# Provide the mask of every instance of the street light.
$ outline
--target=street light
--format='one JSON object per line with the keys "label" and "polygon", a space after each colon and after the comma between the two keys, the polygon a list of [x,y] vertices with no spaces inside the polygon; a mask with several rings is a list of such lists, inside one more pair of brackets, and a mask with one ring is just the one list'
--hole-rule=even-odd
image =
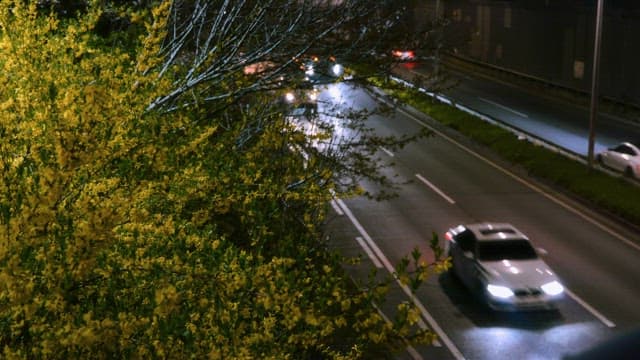
{"label": "street light", "polygon": [[598,0],[597,2],[596,23],[593,59],[592,84],[591,89],[591,103],[590,112],[589,131],[588,154],[588,163],[589,167],[593,167],[595,134],[595,124],[597,115],[598,95],[599,68],[600,48],[601,42],[602,24],[603,0]]}

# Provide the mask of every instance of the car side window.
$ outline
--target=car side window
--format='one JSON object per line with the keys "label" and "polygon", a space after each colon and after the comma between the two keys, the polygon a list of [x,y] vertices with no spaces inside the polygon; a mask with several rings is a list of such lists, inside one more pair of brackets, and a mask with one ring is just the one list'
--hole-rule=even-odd
{"label": "car side window", "polygon": [[634,155],[634,153],[633,149],[626,145],[621,145],[616,148],[616,151],[621,153],[623,154]]}
{"label": "car side window", "polygon": [[467,229],[455,236],[455,239],[458,244],[463,251],[473,251],[474,248],[475,238],[473,234],[470,230]]}

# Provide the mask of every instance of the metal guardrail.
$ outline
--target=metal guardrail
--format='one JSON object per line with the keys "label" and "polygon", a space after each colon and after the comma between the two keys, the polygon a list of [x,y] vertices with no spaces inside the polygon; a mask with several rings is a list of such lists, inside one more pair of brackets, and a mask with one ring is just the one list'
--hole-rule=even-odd
{"label": "metal guardrail", "polygon": [[[591,97],[589,91],[573,87],[563,84],[551,81],[551,80],[525,73],[484,62],[469,57],[448,52],[442,55],[446,59],[454,59],[462,63],[472,64],[474,66],[487,69],[496,72],[504,74],[508,76],[515,77],[538,84],[542,86],[554,88],[567,93],[571,93],[583,97],[587,100]],[[640,104],[631,103],[608,96],[600,96],[601,101],[616,106],[620,106],[632,109],[635,111],[640,112]]]}
{"label": "metal guardrail", "polygon": [[[543,147],[551,151],[588,166],[587,156],[581,155],[523,130],[501,121],[488,115],[470,108],[462,104],[456,102],[441,94],[431,92],[419,87],[417,90],[442,102],[479,118],[482,120],[506,130],[517,136],[519,140],[528,141],[535,145]],[[640,181],[628,177],[623,174],[611,170],[594,163],[594,168],[611,176],[622,178],[632,185],[640,186]],[[414,84],[392,75],[390,79],[407,87],[415,88]],[[381,90],[376,88],[374,92],[379,96],[384,97],[389,97]]]}
{"label": "metal guardrail", "polygon": [[[537,136],[527,132],[521,129],[503,122],[486,114],[472,109],[462,104],[452,100],[441,94],[431,92],[419,87],[417,90],[442,102],[479,118],[487,122],[500,127],[514,134],[521,140],[526,140],[535,145],[541,146],[587,165],[586,157],[557,145]],[[394,81],[400,83],[408,87],[415,88],[415,86],[409,82],[397,77],[390,77]]]}

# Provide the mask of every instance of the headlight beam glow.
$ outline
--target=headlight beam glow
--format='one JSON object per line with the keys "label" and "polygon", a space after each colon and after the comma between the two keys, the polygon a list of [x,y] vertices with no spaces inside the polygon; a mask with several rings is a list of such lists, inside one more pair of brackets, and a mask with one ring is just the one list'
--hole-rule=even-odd
{"label": "headlight beam glow", "polygon": [[493,296],[497,298],[500,298],[505,299],[514,296],[514,294],[512,290],[507,287],[488,284],[487,287],[487,291]]}
{"label": "headlight beam glow", "polygon": [[564,287],[557,281],[553,281],[548,283],[541,286],[542,290],[547,294],[553,296],[561,294],[564,290]]}

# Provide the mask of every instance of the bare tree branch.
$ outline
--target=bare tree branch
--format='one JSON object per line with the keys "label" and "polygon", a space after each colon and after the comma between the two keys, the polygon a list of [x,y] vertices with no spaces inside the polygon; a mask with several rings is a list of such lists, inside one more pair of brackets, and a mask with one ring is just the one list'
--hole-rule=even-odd
{"label": "bare tree branch", "polygon": [[[159,72],[160,76],[167,76],[175,64],[187,69],[176,79],[173,91],[152,101],[147,110],[167,109],[193,104],[193,95],[185,98],[184,94],[194,91],[200,101],[210,102],[239,97],[249,92],[271,90],[277,85],[281,87],[287,85],[273,80],[279,78],[288,79],[296,61],[310,53],[326,56],[339,54],[342,58],[355,58],[369,55],[375,50],[376,42],[380,42],[386,35],[384,29],[385,7],[386,1],[353,0],[349,1],[269,0],[264,1],[228,0],[210,1],[202,0],[184,1],[173,1],[171,23],[163,49],[164,61]],[[272,66],[264,70],[259,81],[250,82],[236,88],[210,93],[210,85],[226,81],[241,73],[245,66],[268,61]]]}

